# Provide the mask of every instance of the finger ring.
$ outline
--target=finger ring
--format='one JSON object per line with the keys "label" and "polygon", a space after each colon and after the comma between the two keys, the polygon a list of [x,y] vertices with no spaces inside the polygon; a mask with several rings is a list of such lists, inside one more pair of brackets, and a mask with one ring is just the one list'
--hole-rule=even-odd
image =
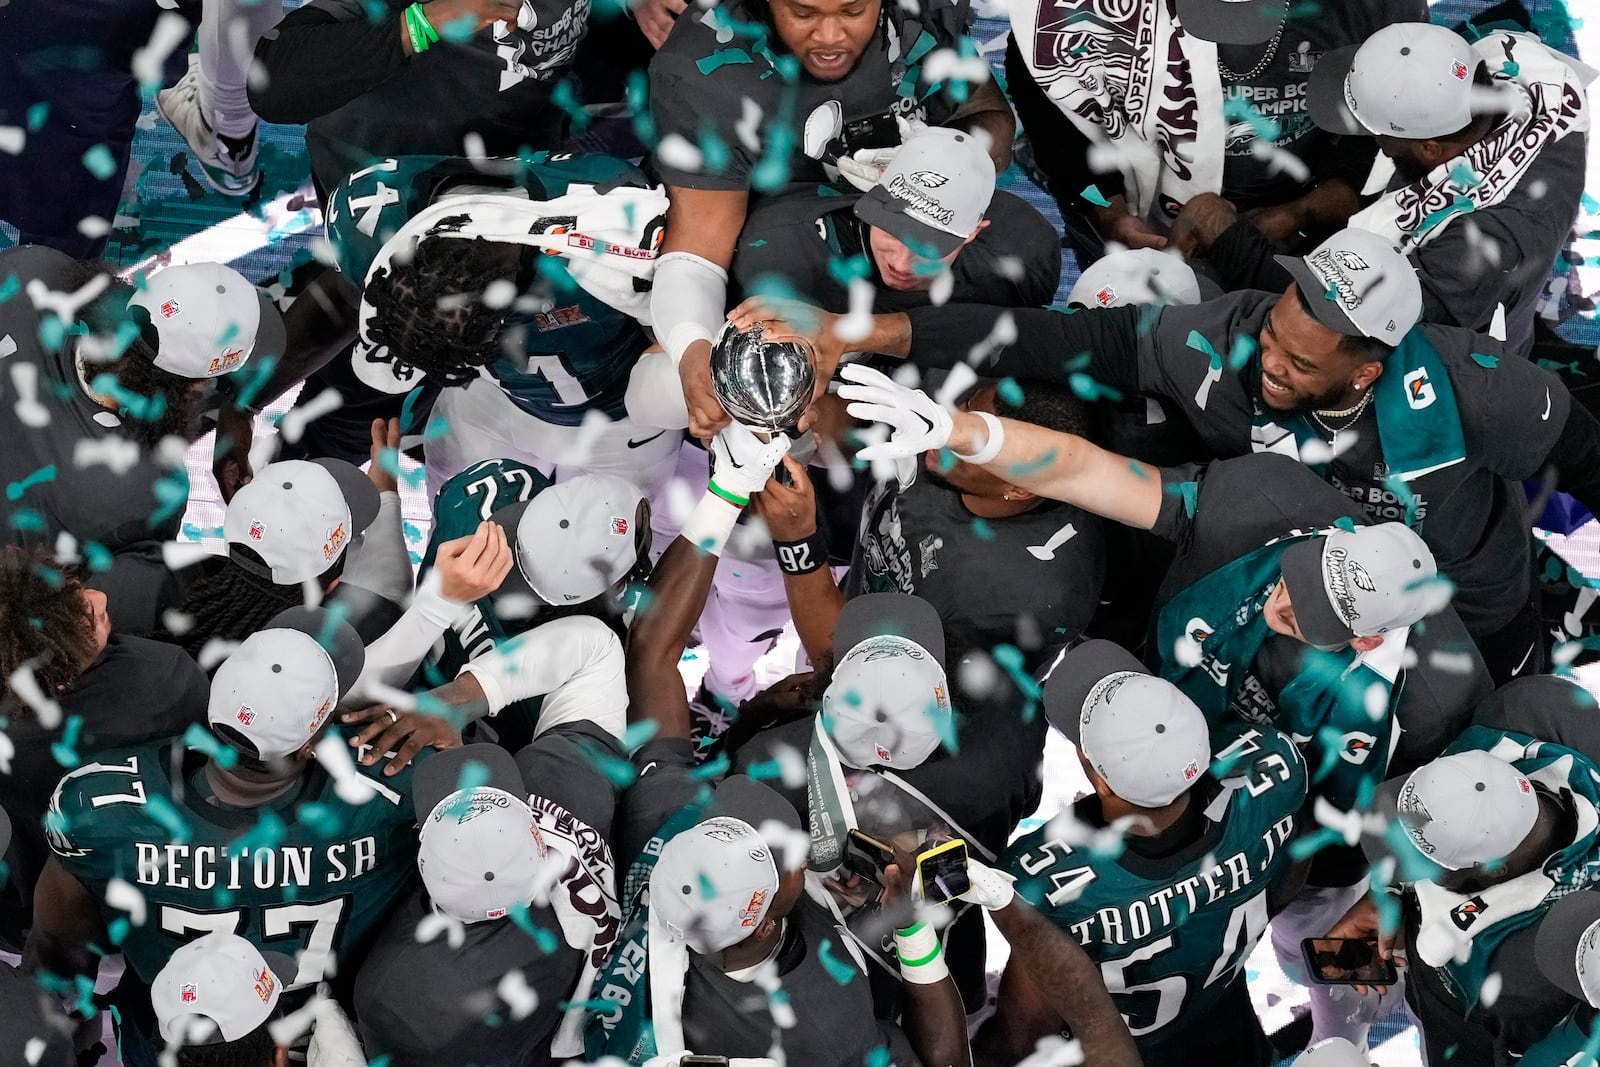
{"label": "finger ring", "polygon": [[390,718],[392,723],[398,723],[398,717],[396,713],[393,709],[385,709],[387,714]]}

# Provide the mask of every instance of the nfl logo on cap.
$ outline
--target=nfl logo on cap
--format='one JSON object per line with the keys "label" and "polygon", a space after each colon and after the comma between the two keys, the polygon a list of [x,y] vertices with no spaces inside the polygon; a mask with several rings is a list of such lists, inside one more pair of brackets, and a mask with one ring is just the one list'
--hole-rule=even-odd
{"label": "nfl logo on cap", "polygon": [[248,531],[248,536],[251,540],[260,541],[264,535],[264,525],[258,520],[251,522]]}
{"label": "nfl logo on cap", "polygon": [[180,986],[180,1000],[184,1003],[194,1003],[197,999],[197,986],[192,983],[187,983]]}
{"label": "nfl logo on cap", "polygon": [[623,517],[617,517],[613,516],[611,520],[611,532],[617,536],[623,536],[627,535],[629,527],[628,520]]}
{"label": "nfl logo on cap", "polygon": [[181,309],[180,303],[174,299],[169,299],[161,304],[159,309],[161,314],[165,318],[170,319],[177,315]]}
{"label": "nfl logo on cap", "polygon": [[255,713],[252,708],[247,705],[241,705],[237,713],[237,719],[243,725],[248,726],[252,725],[255,717]]}
{"label": "nfl logo on cap", "polygon": [[1459,81],[1464,81],[1467,79],[1469,72],[1467,65],[1459,60],[1452,61],[1452,76]]}
{"label": "nfl logo on cap", "polygon": [[1112,306],[1116,299],[1116,291],[1113,287],[1107,286],[1097,292],[1095,298],[1097,305],[1101,307],[1108,307]]}

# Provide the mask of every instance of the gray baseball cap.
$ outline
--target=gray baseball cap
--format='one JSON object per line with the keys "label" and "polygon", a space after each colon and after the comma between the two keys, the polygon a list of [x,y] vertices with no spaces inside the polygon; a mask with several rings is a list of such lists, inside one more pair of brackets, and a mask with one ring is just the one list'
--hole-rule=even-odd
{"label": "gray baseball cap", "polygon": [[213,931],[176,949],[151,984],[151,1001],[162,1037],[171,1046],[239,1041],[259,1028],[272,1017],[284,987],[294,981],[298,970],[293,960],[284,954],[261,952],[253,943],[231,932]]}
{"label": "gray baseball cap", "polygon": [[280,585],[292,585],[321,576],[340,558],[352,538],[368,529],[381,507],[381,495],[368,477],[352,464],[337,458],[312,461],[290,460],[269,464],[235,494],[224,515],[224,537],[229,546],[249,549],[261,562],[236,553],[232,556],[236,565]]}
{"label": "gray baseball cap", "polygon": [[945,127],[930,127],[905,140],[877,184],[855,204],[855,215],[862,221],[886,232],[926,258],[941,258],[954,252],[977,230],[992,200],[996,179],[993,161],[981,142],[970,133]]}
{"label": "gray baseball cap", "polygon": [[1422,290],[1414,267],[1400,250],[1375,233],[1350,226],[1330,237],[1305,257],[1278,255],[1273,258],[1292,275],[1318,322],[1341,335],[1370,337],[1395,347],[1422,315]]}
{"label": "gray baseball cap", "polygon": [[1289,9],[1281,0],[1178,0],[1177,9],[1178,20],[1184,31],[1200,39],[1220,44],[1248,45],[1265,43],[1275,36]]}
{"label": "gray baseball cap", "polygon": [[615,474],[587,473],[546,488],[531,499],[494,512],[489,518],[503,527],[514,548],[515,563],[499,592],[530,594],[546,604],[561,606],[580,603],[602,595],[628,574],[637,562],[641,531],[638,527],[639,505],[645,494],[638,486]]}
{"label": "gray baseball cap", "polygon": [[444,751],[419,764],[413,778],[413,799],[420,829],[418,867],[430,898],[438,910],[467,924],[503,918],[515,907],[544,901],[567,865],[564,857],[552,856],[542,838],[528,802],[528,790],[511,754],[495,744],[474,744]]}
{"label": "gray baseball cap", "polygon": [[358,678],[364,665],[364,645],[351,626],[326,609],[290,608],[274,617],[266,627],[247,637],[219,667],[211,683],[208,705],[208,722],[229,728],[220,735],[237,748],[236,732],[251,746],[243,754],[264,762],[289,757],[311,740]]}
{"label": "gray baseball cap", "polygon": [[1600,893],[1591,889],[1572,893],[1558,900],[1545,914],[1540,922],[1535,941],[1535,961],[1541,972],[1550,982],[1579,1000],[1595,1007],[1600,1007]]}
{"label": "gray baseball cap", "polygon": [[721,952],[754,934],[771,909],[784,872],[783,859],[762,832],[776,830],[794,834],[804,833],[799,815],[788,801],[765,784],[743,775],[731,776],[718,785],[702,821],[666,842],[650,878],[650,906],[653,920],[659,920],[669,933],[700,954]]}
{"label": "gray baseball cap", "polygon": [[1438,601],[1437,570],[1432,552],[1417,534],[1403,523],[1391,522],[1347,530],[1335,528],[1323,536],[1306,539],[1291,546],[1281,557],[1282,574],[1299,628],[1310,645],[1330,649],[1340,647],[1359,637],[1377,636],[1416,623],[1434,609]]}
{"label": "gray baseball cap", "polygon": [[1532,783],[1508,762],[1484,751],[1473,750],[1440,757],[1416,770],[1406,780],[1396,797],[1396,817],[1411,843],[1432,863],[1452,871],[1506,858],[1528,837],[1538,817],[1538,799]]}
{"label": "gray baseball cap", "polygon": [[1420,140],[1456,133],[1471,124],[1474,75],[1479,62],[1464,37],[1443,26],[1426,23],[1395,23],[1377,30],[1362,44],[1327,51],[1317,62],[1307,85],[1308,109],[1313,122],[1321,128],[1341,135],[1381,135]]}
{"label": "gray baseball cap", "polygon": [[1108,308],[1139,304],[1151,304],[1159,306],[1197,304],[1203,300],[1201,285],[1195,271],[1178,254],[1155,249],[1123,249],[1105,255],[1085,269],[1069,293],[1067,304],[1091,308]]}
{"label": "gray baseball cap", "polygon": [[196,380],[214,378],[234,371],[254,356],[281,358],[285,353],[286,332],[280,313],[268,294],[223,263],[175,264],[142,278],[128,304],[129,309],[139,308],[154,327],[159,339],[154,365],[175,375]]}
{"label": "gray baseball cap", "polygon": [[1045,683],[1043,700],[1046,716],[1079,750],[1115,795],[1146,809],[1165,807],[1195,785],[1211,765],[1209,727],[1201,710],[1172,683],[1153,676],[1136,657],[1111,641],[1091,640],[1071,649],[1054,667]]}
{"label": "gray baseball cap", "polygon": [[843,762],[860,770],[880,766],[903,770],[921,765],[955,729],[944,663],[945,643],[942,623],[934,606],[921,598],[899,593],[874,593],[856,597],[846,602],[835,624],[834,647],[839,653],[831,682],[822,697],[821,719]]}

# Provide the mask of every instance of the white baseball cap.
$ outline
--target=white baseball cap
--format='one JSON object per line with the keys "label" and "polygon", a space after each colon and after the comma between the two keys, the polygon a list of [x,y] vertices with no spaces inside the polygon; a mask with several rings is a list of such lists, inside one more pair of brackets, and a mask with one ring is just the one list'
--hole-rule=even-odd
{"label": "white baseball cap", "polygon": [[1290,272],[1317,320],[1325,327],[1347,336],[1366,336],[1395,347],[1422,316],[1422,291],[1415,269],[1400,250],[1379,235],[1351,226],[1334,234],[1305,257],[1279,255],[1273,258]]}
{"label": "white baseball cap", "polygon": [[502,592],[528,592],[547,604],[562,606],[590,600],[607,592],[631,572],[638,560],[642,534],[638,508],[645,495],[638,486],[615,474],[588,473],[546,488],[530,500],[492,513],[490,520],[504,527],[515,548],[516,565],[500,588]]}
{"label": "white baseball cap", "polygon": [[1417,533],[1398,521],[1346,530],[1335,527],[1322,537],[1308,538],[1291,546],[1280,559],[1282,574],[1298,626],[1309,644],[1322,648],[1338,648],[1358,637],[1377,636],[1416,623],[1438,607],[1437,567],[1432,553]]}
{"label": "white baseball cap", "polygon": [[1139,304],[1148,304],[1160,306],[1197,304],[1203,300],[1200,284],[1194,270],[1176,253],[1147,249],[1124,249],[1109,253],[1085,268],[1070,292],[1066,303],[1087,308],[1108,308]]}
{"label": "white baseball cap", "polygon": [[1370,1059],[1367,1054],[1343,1037],[1332,1037],[1319,1042],[1309,1047],[1294,1060],[1293,1067],[1369,1067]]}
{"label": "white baseball cap", "polygon": [[262,952],[249,941],[231,932],[213,931],[175,949],[151,984],[151,999],[161,1035],[169,1046],[177,1046],[237,1041],[256,1031],[273,1016],[285,984],[293,981],[297,971],[294,961],[284,954]]}
{"label": "white baseball cap", "polygon": [[235,494],[225,513],[223,532],[228,546],[249,549],[259,560],[234,552],[232,558],[236,564],[279,585],[292,585],[321,576],[341,557],[351,538],[365,531],[378,514],[382,498],[369,478],[353,465],[335,458],[311,461],[291,460],[269,464]]}
{"label": "white baseball cap", "polygon": [[144,310],[158,334],[159,343],[154,364],[161,369],[190,380],[212,378],[234,371],[256,354],[281,358],[285,349],[285,331],[280,313],[266,292],[250,284],[241,274],[220,263],[173,265],[143,278],[127,306]]}
{"label": "white baseball cap", "polygon": [[[263,762],[286,758],[303,747],[326,722],[339,701],[355,683],[364,665],[364,646],[352,628],[325,609],[290,608],[274,617],[266,627],[247,637],[219,667],[211,683],[207,719],[223,739],[245,755]],[[241,736],[249,747],[238,745]]]}
{"label": "white baseball cap", "polygon": [[782,880],[773,851],[752,824],[728,815],[709,818],[675,836],[665,844],[650,877],[650,906],[652,920],[661,922],[670,934],[701,954],[717,953],[754,935],[773,904]]}
{"label": "white baseball cap", "polygon": [[413,799],[420,827],[418,866],[428,895],[437,909],[467,924],[503,918],[515,907],[544,901],[564,870],[567,859],[550,852],[539,831],[527,799],[529,794],[513,757],[504,749],[492,744],[475,744],[444,751],[419,765],[413,777]]}
{"label": "white baseball cap", "polygon": [[1509,763],[1485,751],[1473,750],[1440,757],[1411,773],[1396,797],[1396,816],[1409,839],[1426,858],[1445,869],[1458,870],[1505,858],[1527,839],[1537,819],[1539,805],[1532,783]]}
{"label": "white baseball cap", "polygon": [[1535,940],[1535,961],[1541,972],[1552,984],[1592,1007],[1600,1007],[1600,893],[1591,890],[1570,893],[1557,901],[1541,919]]}
{"label": "white baseball cap", "polygon": [[920,766],[955,729],[944,664],[944,632],[936,610],[925,599],[900,593],[870,593],[847,600],[836,622],[833,647],[843,650],[821,702],[822,723],[844,763],[861,770],[879,766],[902,770]]}
{"label": "white baseball cap", "polygon": [[1395,23],[1378,30],[1360,45],[1331,50],[1319,59],[1308,82],[1308,109],[1314,124],[1331,132],[1348,135],[1380,135],[1419,140],[1454,134],[1472,123],[1474,75],[1479,62],[1464,37],[1443,26],[1426,23]]}
{"label": "white baseball cap", "polygon": [[856,202],[854,210],[859,220],[883,230],[916,252],[921,248],[935,253],[925,258],[941,258],[955,252],[977,230],[992,200],[996,179],[994,163],[980,140],[970,133],[946,127],[929,127],[905,140],[875,186]]}
{"label": "white baseball cap", "polygon": [[1152,676],[1136,657],[1111,641],[1091,640],[1069,651],[1053,668],[1044,687],[1043,701],[1046,716],[1082,753],[1113,793],[1131,803],[1146,808],[1165,807],[1193,787],[1211,766],[1209,727],[1201,710],[1169,681]]}

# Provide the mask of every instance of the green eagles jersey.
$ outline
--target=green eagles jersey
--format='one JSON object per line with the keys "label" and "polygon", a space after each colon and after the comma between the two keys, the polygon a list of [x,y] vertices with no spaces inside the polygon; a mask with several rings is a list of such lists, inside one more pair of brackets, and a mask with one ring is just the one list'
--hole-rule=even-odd
{"label": "green eagles jersey", "polygon": [[[555,425],[578,426],[591,408],[615,419],[624,416],[623,399],[632,365],[651,342],[639,322],[588,293],[542,257],[533,257],[529,308],[518,307],[507,320],[507,332],[521,333],[521,350],[515,357],[501,356],[487,367],[490,373],[519,409]],[[528,158],[479,161],[453,157],[421,156],[382,159],[352,174],[329,195],[326,230],[340,271],[359,289],[383,246],[410,218],[453,187],[478,193],[500,190],[538,202],[559,198],[573,185],[649,187],[643,173],[625,161],[598,154],[539,153]],[[558,227],[575,225],[574,218],[551,216],[538,232],[566,232]]]}
{"label": "green eagles jersey", "polygon": [[1592,1010],[1580,1009],[1570,1014],[1545,1037],[1528,1049],[1518,1062],[1519,1067],[1600,1067],[1600,1028]]}
{"label": "green eagles jersey", "polygon": [[[256,808],[225,806],[214,801],[203,771],[207,757],[176,740],[106,752],[66,774],[58,785],[45,820],[50,846],[64,867],[100,901],[102,916],[134,972],[148,984],[179,945],[216,929],[240,934],[262,949],[299,957],[299,971],[289,988],[313,984],[335,972],[349,974],[388,911],[408,890],[416,876],[417,833],[410,795],[411,767],[386,778],[379,767],[355,769],[375,790],[366,802],[354,806],[337,796],[334,780],[315,761],[308,764],[300,782],[287,793]],[[144,897],[143,921],[130,923],[128,908],[135,895],[112,881],[121,880]]]}
{"label": "green eagles jersey", "polygon": [[[531,499],[553,483],[535,468],[511,459],[481,461],[446,481],[434,500],[432,533],[422,563],[423,572],[431,568],[442,543],[472,534],[479,524],[499,510]],[[495,612],[493,594],[480,599],[466,621],[444,633],[442,650],[423,666],[424,682],[432,687],[453,679],[469,661],[520,631],[507,629]],[[520,747],[531,740],[543,698],[535,697],[510,704],[495,716],[494,726],[504,745]],[[508,530],[508,540],[515,544],[514,534]]]}
{"label": "green eagles jersey", "polygon": [[1307,787],[1306,769],[1297,748],[1280,732],[1240,724],[1223,726],[1213,737],[1221,745],[1211,772],[1222,782],[1207,810],[1208,828],[1195,843],[1158,860],[1123,851],[1119,856],[1094,844],[1074,845],[1050,837],[1048,824],[1016,840],[1001,861],[1024,898],[1076,938],[1100,968],[1107,987],[1143,1052],[1181,1038],[1185,1027],[1216,1023],[1208,1018],[1237,976],[1268,924],[1268,891],[1292,865],[1287,844],[1294,835]]}

